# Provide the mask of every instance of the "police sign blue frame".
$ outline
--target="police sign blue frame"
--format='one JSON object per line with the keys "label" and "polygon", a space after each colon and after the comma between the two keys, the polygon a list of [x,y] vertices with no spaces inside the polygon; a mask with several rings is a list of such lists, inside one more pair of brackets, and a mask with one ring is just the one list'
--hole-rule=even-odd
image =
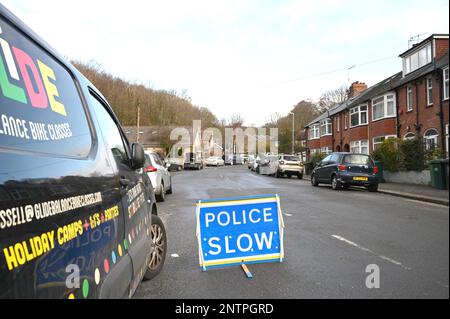
{"label": "police sign blue frame", "polygon": [[202,200],[197,201],[196,219],[197,223],[197,236],[199,248],[199,260],[200,268],[204,270],[228,266],[245,264],[269,262],[282,262],[284,255],[284,223],[280,206],[280,200],[278,194]]}

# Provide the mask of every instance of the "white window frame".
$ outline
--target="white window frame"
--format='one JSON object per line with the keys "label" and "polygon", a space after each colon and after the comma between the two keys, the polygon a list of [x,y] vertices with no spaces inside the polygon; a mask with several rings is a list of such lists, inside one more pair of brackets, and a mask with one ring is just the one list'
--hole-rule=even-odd
{"label": "white window frame", "polygon": [[340,114],[337,114],[335,118],[336,118],[336,132],[340,132]]}
{"label": "white window frame", "polygon": [[321,138],[320,137],[320,128],[318,123],[310,126],[309,136],[309,140],[313,140]]}
{"label": "white window frame", "polygon": [[[327,119],[320,122],[320,136],[327,136],[332,135],[332,122],[330,118],[327,118]],[[322,128],[325,128],[324,132],[323,132]]]}
{"label": "white window frame", "polygon": [[[449,98],[449,68],[447,65],[447,67],[443,69],[443,100],[448,100]],[[446,71],[447,73],[447,78],[446,75]]]}
{"label": "white window frame", "polygon": [[407,112],[413,111],[413,94],[412,85],[407,85],[406,90],[406,98]]}
{"label": "white window frame", "polygon": [[[350,115],[350,128],[351,128],[363,125],[367,125],[368,123],[368,106],[367,104],[363,104],[356,107],[352,108],[351,108],[349,113]],[[358,114],[358,124],[354,125],[352,125],[352,115],[355,115],[353,114]],[[365,113],[366,115],[366,121],[364,124],[362,121],[362,113]],[[366,108],[365,111],[361,111],[362,106]]]}
{"label": "white window frame", "polygon": [[[424,133],[423,138],[425,146],[425,149],[428,151],[433,150],[439,147],[439,134],[438,130],[433,128],[428,128]],[[427,132],[431,131],[432,130],[436,132],[436,134],[427,136]],[[432,140],[435,147],[432,148],[430,147],[431,145],[429,141],[430,141]]]}
{"label": "white window frame", "polygon": [[[424,45],[419,49],[407,56],[403,58],[403,74],[405,75],[414,71],[432,62],[432,52],[431,48],[432,46],[432,42],[430,41]],[[412,62],[414,61],[418,64],[413,66]],[[424,56],[425,60],[422,60]]]}
{"label": "white window frame", "polygon": [[332,153],[332,148],[329,146],[325,146],[327,147],[321,147],[320,150],[321,153],[324,153],[328,155],[328,154]]}
{"label": "white window frame", "polygon": [[[367,140],[360,140],[356,141],[351,141],[350,144],[350,152],[358,154],[369,154],[369,141]],[[367,149],[367,152],[362,152],[362,149],[363,147]],[[356,147],[357,151],[353,151]],[[364,144],[366,145],[363,145]]]}
{"label": "white window frame", "polygon": [[[374,151],[376,150],[375,145],[379,145],[383,143],[386,139],[394,138],[398,137],[395,135],[387,135],[383,136],[378,136],[373,138],[372,141],[372,148]],[[380,139],[382,138],[381,142],[375,142],[376,139]]]}
{"label": "white window frame", "polygon": [[414,133],[410,132],[409,132],[405,134],[403,138],[403,140],[408,140],[416,138],[416,135]]}
{"label": "white window frame", "polygon": [[429,106],[433,105],[433,88],[432,81],[433,83],[432,77],[428,77],[427,79],[426,77],[426,87],[427,95],[426,93],[427,102],[427,106]]}
{"label": "white window frame", "polygon": [[[391,92],[390,92],[372,99],[372,122],[388,118],[392,118],[396,117],[396,106],[395,93]],[[374,110],[374,105],[373,101],[379,99],[383,97],[383,116],[379,118],[374,118],[375,113]],[[388,112],[388,102],[389,102],[392,101],[393,105],[393,114],[387,116]]]}

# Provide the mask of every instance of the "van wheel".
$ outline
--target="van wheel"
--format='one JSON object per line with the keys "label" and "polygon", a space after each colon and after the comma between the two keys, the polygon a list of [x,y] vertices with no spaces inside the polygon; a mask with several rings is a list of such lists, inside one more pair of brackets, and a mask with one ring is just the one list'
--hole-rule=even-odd
{"label": "van wheel", "polygon": [[342,185],[340,181],[338,179],[336,175],[333,175],[331,182],[332,188],[334,190],[338,190],[342,189]]}
{"label": "van wheel", "polygon": [[377,192],[378,188],[378,184],[374,184],[369,186],[368,187],[369,192]]}
{"label": "van wheel", "polygon": [[300,173],[297,175],[298,179],[303,179],[303,173]]}
{"label": "van wheel", "polygon": [[152,215],[151,226],[151,243],[150,241],[151,248],[150,259],[148,263],[146,271],[144,277],[145,280],[149,280],[153,278],[160,273],[164,264],[166,255],[167,247],[167,240],[165,228],[163,223],[161,219],[156,215]]}
{"label": "van wheel", "polygon": [[165,196],[166,192],[165,189],[164,184],[165,183],[161,182],[161,185],[159,194],[157,195],[156,196],[157,201],[162,202],[166,201],[165,200]]}
{"label": "van wheel", "polygon": [[282,177],[281,173],[277,170],[276,175],[275,173],[276,178],[281,178]]}
{"label": "van wheel", "polygon": [[311,182],[312,186],[317,187],[319,184],[316,178],[315,174],[312,174],[311,178]]}

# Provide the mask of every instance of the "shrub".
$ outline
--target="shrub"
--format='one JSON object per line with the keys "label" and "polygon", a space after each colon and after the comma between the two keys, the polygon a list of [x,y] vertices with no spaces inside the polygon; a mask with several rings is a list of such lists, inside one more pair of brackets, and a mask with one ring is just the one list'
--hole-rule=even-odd
{"label": "shrub", "polygon": [[395,172],[397,171],[402,167],[400,166],[402,155],[399,149],[398,145],[402,143],[402,141],[398,139],[385,139],[381,145],[372,153],[372,157],[377,161],[382,161],[384,164],[384,169],[390,171]]}
{"label": "shrub", "polygon": [[443,149],[439,148],[435,148],[434,150],[428,151],[426,153],[426,160],[428,161],[438,159],[445,159],[447,158],[446,153]]}
{"label": "shrub", "polygon": [[310,161],[313,165],[314,166],[318,163],[327,156],[326,155],[325,153],[315,153],[310,156]]}
{"label": "shrub", "polygon": [[423,171],[426,167],[425,160],[426,150],[425,152],[423,140],[421,136],[415,137],[417,138],[402,141],[400,145],[400,150],[402,154],[402,167],[408,171]]}

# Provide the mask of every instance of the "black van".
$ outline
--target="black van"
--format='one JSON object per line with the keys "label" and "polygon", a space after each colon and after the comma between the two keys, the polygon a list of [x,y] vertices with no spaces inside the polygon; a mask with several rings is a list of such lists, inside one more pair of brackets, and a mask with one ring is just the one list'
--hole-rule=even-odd
{"label": "black van", "polygon": [[149,279],[158,274],[164,263],[167,242],[164,225],[158,217],[153,193],[147,176],[136,171],[144,165],[144,151],[140,144],[128,142],[116,117],[102,94],[79,72],[0,3],[0,298],[114,298],[131,297],[143,278]]}

